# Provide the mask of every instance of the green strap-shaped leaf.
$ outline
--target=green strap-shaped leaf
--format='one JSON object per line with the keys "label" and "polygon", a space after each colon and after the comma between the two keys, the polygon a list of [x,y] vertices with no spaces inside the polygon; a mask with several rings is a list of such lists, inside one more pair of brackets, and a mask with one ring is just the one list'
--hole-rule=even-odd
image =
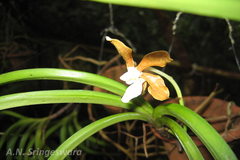
{"label": "green strap-shaped leaf", "polygon": [[86,90],[53,90],[49,91],[38,91],[19,93],[3,96],[0,97],[0,110],[6,109],[23,106],[29,105],[40,104],[63,103],[88,103],[99,104],[115,106],[130,110],[133,110],[139,113],[145,114],[149,114],[142,108],[137,106],[131,102],[127,103],[125,103],[121,102],[121,97],[114,95],[106,93],[99,92]]}
{"label": "green strap-shaped leaf", "polygon": [[[64,69],[40,68],[37,68],[39,69],[29,69],[21,70],[5,73],[0,75],[0,85],[19,81],[34,80],[57,80],[68,81],[86,84],[96,86],[104,89],[121,96],[123,95],[127,87],[124,85],[114,80],[110,79],[106,77],[95,74],[79,71],[70,70]],[[142,107],[150,114],[152,114],[153,109],[151,105],[145,100],[144,101],[143,97],[139,96],[133,100],[135,104],[136,104]],[[89,103],[91,103],[90,100]],[[90,96],[92,95],[87,95]]]}
{"label": "green strap-shaped leaf", "polygon": [[203,160],[204,158],[203,159],[202,155],[197,147],[191,138],[181,126],[176,122],[170,118],[166,117],[161,117],[156,119],[155,124],[158,126],[166,125],[167,126],[171,129],[174,135],[179,141],[185,151],[187,155],[190,160]]}
{"label": "green strap-shaped leaf", "polygon": [[[22,149],[24,152],[24,148],[28,140],[32,138],[30,138],[31,134],[35,133],[33,132],[35,129],[35,127],[40,123],[38,122],[34,122],[30,125],[29,125],[28,129],[22,134],[22,137],[19,143],[19,149]],[[21,156],[20,154],[18,157],[18,160],[22,160],[23,158],[22,154]]]}
{"label": "green strap-shaped leaf", "polygon": [[[88,138],[88,140],[95,144],[99,145],[100,146],[107,146],[107,143],[104,141],[99,139],[92,136]],[[76,111],[74,111],[73,123],[75,127],[76,130],[78,130],[82,129],[82,127],[78,121],[77,116],[78,118],[78,115]]]}
{"label": "green strap-shaped leaf", "polygon": [[95,1],[105,3],[110,3],[114,4],[131,6],[138,7],[157,9],[161,9],[175,11],[182,11],[188,13],[206,16],[221,18],[227,18],[240,21],[240,1],[238,0],[153,0],[149,1],[143,0],[92,0]]}
{"label": "green strap-shaped leaf", "polygon": [[10,116],[21,119],[25,119],[29,117],[27,117],[15,112],[7,110],[4,111],[2,111],[1,110],[0,115],[6,115]]}
{"label": "green strap-shaped leaf", "polygon": [[56,149],[49,159],[50,160],[61,160],[63,159],[68,155],[63,153],[65,152],[65,153],[72,150],[85,140],[90,136],[94,134],[100,130],[107,127],[112,125],[116,123],[128,120],[139,120],[148,121],[148,119],[144,116],[137,113],[133,113],[130,112],[126,113],[122,113],[109,116],[96,121],[83,128],[70,137]]}
{"label": "green strap-shaped leaf", "polygon": [[203,143],[215,159],[220,160],[237,160],[237,159],[235,155],[229,146],[220,135],[209,123],[196,113],[190,109],[186,107],[182,106],[178,104],[173,103],[171,104],[167,104],[156,107],[153,113],[154,118],[156,119],[163,116],[164,115],[170,115],[175,117],[180,120],[190,128]]}
{"label": "green strap-shaped leaf", "polygon": [[7,84],[5,83],[10,83],[19,81],[34,80],[58,80],[75,82],[80,83],[87,84],[99,87],[120,95],[123,95],[127,87],[124,85],[118,82],[103,76],[86,72],[77,71],[64,69],[41,68],[40,68],[38,69],[29,69],[21,70],[5,73],[0,75],[0,85]]}
{"label": "green strap-shaped leaf", "polygon": [[30,119],[24,119],[20,120],[11,126],[5,131],[3,136],[1,136],[0,141],[0,151],[3,145],[6,141],[7,140],[8,140],[11,135],[11,134],[15,133],[18,128],[22,126],[27,126],[34,122],[39,121],[36,119],[37,120],[32,119],[28,118]]}

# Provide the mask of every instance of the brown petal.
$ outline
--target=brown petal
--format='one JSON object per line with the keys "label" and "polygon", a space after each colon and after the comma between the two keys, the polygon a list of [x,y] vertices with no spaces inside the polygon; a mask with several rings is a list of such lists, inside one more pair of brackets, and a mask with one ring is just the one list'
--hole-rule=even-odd
{"label": "brown petal", "polygon": [[142,60],[137,67],[137,70],[142,71],[147,68],[151,66],[158,66],[163,67],[168,63],[172,61],[172,60],[169,55],[168,52],[164,51],[154,51],[156,52],[152,52],[144,56]]}
{"label": "brown petal", "polygon": [[106,40],[111,42],[116,48],[119,54],[123,55],[122,56],[126,62],[127,67],[134,67],[134,62],[132,56],[132,50],[123,43],[120,41],[116,39],[111,39],[110,37],[106,36]]}
{"label": "brown petal", "polygon": [[163,101],[164,100],[168,99],[169,97],[169,91],[167,87],[166,87],[163,79],[159,76],[148,73],[142,73],[141,78],[145,79],[148,83],[149,84],[148,91],[155,99]]}

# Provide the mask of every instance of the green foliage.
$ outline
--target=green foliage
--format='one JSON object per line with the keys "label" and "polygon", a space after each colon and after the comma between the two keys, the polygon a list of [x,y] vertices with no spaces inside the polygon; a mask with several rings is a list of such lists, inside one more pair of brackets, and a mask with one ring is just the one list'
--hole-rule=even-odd
{"label": "green foliage", "polygon": [[228,145],[214,128],[210,127],[212,126],[200,116],[193,111],[186,107],[182,106],[178,104],[167,104],[165,105],[157,106],[153,113],[154,116],[157,121],[159,116],[160,117],[161,117],[165,115],[170,115],[180,120],[192,130],[196,135],[205,145],[208,149],[209,151],[215,159],[236,159],[233,152],[229,147]]}
{"label": "green foliage", "polygon": [[[14,159],[11,153],[15,154],[18,149],[19,153],[17,156],[17,159],[29,159],[33,158],[44,159],[48,158],[51,155],[47,152],[44,154],[39,154],[39,152],[43,150],[47,151],[51,151],[53,150],[51,141],[49,141],[50,138],[56,136],[56,131],[60,131],[59,141],[63,142],[70,136],[74,134],[77,129],[78,131],[81,127],[77,119],[78,113],[76,110],[71,113],[60,120],[52,120],[52,116],[41,118],[35,118],[25,117],[17,113],[10,111],[7,110],[0,112],[0,115],[3,116],[5,115],[12,116],[20,119],[16,123],[11,126],[5,131],[3,136],[0,139],[0,149],[3,150],[4,143],[7,143],[7,159]],[[93,154],[103,154],[97,151],[93,148],[86,146],[86,142],[89,143],[96,144],[99,146],[106,146],[106,143],[100,140],[97,140],[93,137],[89,137],[85,143],[81,143],[77,148],[82,150],[83,152]],[[19,143],[16,142],[19,141]]]}
{"label": "green foliage", "polygon": [[[51,155],[49,159],[63,159],[72,151],[77,147],[81,148],[86,152],[94,154],[99,154],[99,152],[87,147],[83,145],[83,142],[100,130],[119,122],[129,120],[134,120],[136,119],[149,122],[157,129],[167,125],[172,133],[180,141],[190,160],[196,157],[203,159],[198,149],[185,130],[180,127],[176,122],[169,118],[164,117],[164,115],[170,115],[175,117],[180,120],[194,132],[199,137],[209,150],[215,159],[236,159],[234,154],[227,144],[217,132],[201,117],[186,107],[176,104],[161,105],[154,109],[145,100],[140,97],[135,98],[132,102],[126,103],[122,103],[120,97],[110,94],[91,91],[71,90],[64,90],[60,91],[39,91],[13,94],[0,97],[1,108],[1,110],[28,105],[36,104],[55,103],[75,103],[79,102],[88,103],[95,103],[112,105],[133,111],[135,112],[130,112],[117,114],[100,119],[90,124],[83,128],[80,126],[77,119],[77,111],[74,111],[66,117],[56,122],[52,122],[51,126],[44,132],[48,123],[52,118],[51,116],[38,119],[26,117],[10,111],[4,111],[0,114],[5,114],[20,118],[18,122],[9,127],[0,140],[0,150],[3,146],[3,144],[7,142],[7,148],[11,148],[13,150],[16,146],[17,139],[22,135],[19,147],[24,148],[27,154],[34,144],[36,149],[49,149],[50,147],[45,141],[56,129],[60,129],[60,141],[62,144]],[[121,95],[125,87],[119,83],[110,79],[97,75],[84,72],[73,71],[58,69],[30,69],[28,70],[24,70],[16,71],[0,75],[0,83],[3,84],[10,83],[16,81],[49,79],[56,80],[66,80],[95,85],[106,89]],[[36,152],[34,156],[38,156],[39,159],[44,159],[44,155],[38,155]],[[30,135],[34,136],[30,141],[29,139]],[[174,79],[168,78],[173,83],[174,83]],[[74,130],[79,130],[74,134]],[[88,140],[94,140],[93,137]],[[58,153],[68,151],[61,154]],[[19,160],[23,157],[19,156]],[[15,132],[14,136],[11,135]],[[11,159],[10,155],[7,156]]]}
{"label": "green foliage", "polygon": [[162,1],[156,0],[147,1],[143,0],[92,0],[97,2],[106,3],[110,3],[114,4],[131,6],[155,9],[161,9],[180,12],[178,11],[181,11],[187,13],[195,14],[205,16],[221,18],[227,18],[240,21],[240,16],[239,18],[240,11],[239,9],[240,5],[240,1],[236,0],[213,0],[209,1],[205,0],[180,0],[182,1],[176,0],[160,0]]}

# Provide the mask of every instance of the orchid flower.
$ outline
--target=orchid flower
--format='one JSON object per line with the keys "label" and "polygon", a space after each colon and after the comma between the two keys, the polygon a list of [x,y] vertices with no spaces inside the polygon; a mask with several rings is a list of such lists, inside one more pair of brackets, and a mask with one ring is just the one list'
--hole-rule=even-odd
{"label": "orchid flower", "polygon": [[155,99],[163,101],[169,98],[169,91],[167,87],[166,87],[163,79],[159,76],[149,73],[143,72],[143,70],[151,66],[158,66],[163,67],[168,63],[172,61],[167,51],[157,51],[149,53],[143,57],[142,61],[135,67],[134,63],[132,56],[132,50],[123,43],[120,41],[116,39],[111,39],[110,37],[106,36],[106,40],[111,42],[116,48],[119,54],[121,54],[125,61],[126,61],[127,71],[127,72],[123,74],[120,78],[122,80],[126,82],[130,86],[126,89],[125,93],[121,99],[123,103],[127,103],[132,99],[141,95],[144,91],[146,87],[146,83],[148,83],[149,87],[148,86],[148,91]]}

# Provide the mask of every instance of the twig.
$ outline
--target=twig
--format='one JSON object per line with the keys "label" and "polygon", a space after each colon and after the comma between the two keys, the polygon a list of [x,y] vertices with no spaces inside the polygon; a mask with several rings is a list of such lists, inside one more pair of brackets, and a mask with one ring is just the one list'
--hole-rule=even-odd
{"label": "twig", "polygon": [[114,27],[113,14],[112,4],[110,3],[109,2],[109,7],[110,19],[110,23],[111,27]]}
{"label": "twig", "polygon": [[134,159],[130,153],[123,147],[122,146],[111,139],[102,131],[104,130],[100,130],[99,132],[102,137],[102,138],[111,143],[120,150],[125,153],[128,157],[129,158],[132,160],[134,160]]}
{"label": "twig", "polygon": [[[141,145],[137,146],[139,137],[140,138],[143,138],[144,140],[144,136],[146,139],[146,136],[152,134],[152,131],[151,131],[147,133],[145,131],[145,137],[144,135],[142,136],[135,136],[123,131],[120,131],[121,133],[127,135],[125,136],[130,137],[135,139],[135,155],[139,154],[137,152],[138,149],[143,148],[143,149],[152,147],[151,145],[147,146],[145,145],[150,143],[155,139],[156,139],[155,135],[154,135],[148,139],[146,141],[145,139],[145,143],[144,145],[144,141]],[[118,131],[115,131],[111,132],[103,132],[106,134],[111,134],[118,133]],[[164,147],[162,146],[160,146],[159,145],[160,149],[164,149]],[[129,152],[130,149],[131,151],[130,147],[127,151]],[[146,157],[146,153],[144,153],[145,155]],[[136,160],[136,155],[135,158]]]}
{"label": "twig", "polygon": [[76,45],[72,50],[65,55],[64,56],[63,58],[65,59],[66,58],[73,53],[80,47],[82,46],[80,45]]}
{"label": "twig", "polygon": [[135,160],[137,160],[137,148],[138,142],[138,138],[135,138]]}
{"label": "twig", "polygon": [[148,155],[146,145],[146,127],[144,123],[142,123],[143,125],[142,124],[143,128],[143,142],[144,148],[144,152],[147,158],[148,158]]}
{"label": "twig", "polygon": [[122,55],[118,54],[114,57],[103,66],[103,67],[97,74],[101,75],[111,64],[117,61],[118,61],[121,56]]}
{"label": "twig", "polygon": [[[240,74],[232,72],[225,71],[218,69],[211,68],[205,67],[200,66],[196,64],[193,64],[192,67],[193,68],[197,71],[199,71],[203,73],[213,75],[211,74],[219,76],[233,79],[240,80]],[[170,63],[167,65],[178,67],[180,67],[180,65],[179,61],[174,61]]]}
{"label": "twig", "polygon": [[101,66],[102,65],[104,65],[108,62],[106,61],[100,61],[100,62],[94,59],[81,56],[76,56],[74,57],[64,58],[65,61],[68,61],[79,60],[77,59],[81,60],[93,63],[94,64]]}
{"label": "twig", "polygon": [[134,120],[132,124],[130,125],[129,130],[132,130],[138,120]]}
{"label": "twig", "polygon": [[[146,144],[148,144],[155,140],[156,138],[156,136],[154,134],[153,136],[149,138],[146,140]],[[144,144],[142,144],[136,147],[139,148],[137,149],[142,148],[144,147]]]}
{"label": "twig", "polygon": [[177,24],[178,21],[180,17],[183,12],[181,11],[177,13],[176,16],[176,17],[173,23],[172,30],[173,33],[171,34],[175,35],[176,34]]}
{"label": "twig", "polygon": [[240,112],[239,112],[235,114],[231,114],[230,116],[226,115],[219,116],[217,117],[212,117],[206,118],[204,119],[210,123],[214,123],[220,121],[224,121],[228,119],[228,118],[232,118],[239,117],[240,116]]}
{"label": "twig", "polygon": [[[176,16],[175,20],[173,21],[172,32],[173,36],[171,42],[168,52],[171,56],[172,48],[174,43],[177,26],[177,23],[180,17],[183,12],[182,13],[181,11],[177,13]],[[166,66],[162,68],[162,71],[164,71],[166,67]]]}
{"label": "twig", "polygon": [[45,144],[45,132],[48,125],[52,119],[54,119],[60,115],[70,107],[72,107],[70,106],[74,103],[70,103],[68,104],[64,107],[56,112],[56,113],[51,115],[52,111],[53,113],[53,108],[55,108],[55,104],[53,107],[51,111],[50,110],[50,115],[48,120],[44,126],[42,133],[42,137],[43,141],[41,148],[43,148]]}
{"label": "twig", "polygon": [[[149,155],[149,157],[155,156],[159,154],[163,154],[166,155],[168,153],[165,151],[160,151],[158,152],[151,153],[147,154]],[[146,155],[143,153],[138,153],[137,156],[142,156],[142,157]]]}
{"label": "twig", "polygon": [[[130,134],[131,130],[130,128],[129,121],[125,121],[125,125],[127,133],[126,135],[128,135],[126,139],[126,144],[129,146],[128,151],[131,153],[133,153],[134,149],[133,140],[134,137],[136,140],[135,136],[134,136]],[[135,158],[136,160],[136,157]]]}
{"label": "twig", "polygon": [[232,48],[236,62],[239,70],[240,72],[240,66],[238,57],[236,53],[234,45],[235,45],[235,42],[232,35],[233,29],[231,24],[228,18],[226,18],[226,21],[228,25],[229,31],[229,37],[232,45],[231,49]]}
{"label": "twig", "polygon": [[68,103],[68,104],[59,110],[55,113],[48,117],[51,119],[52,121],[54,119],[60,115],[68,109],[74,104],[72,103]]}
{"label": "twig", "polygon": [[119,123],[117,123],[117,128],[118,138],[118,142],[120,145],[121,141],[121,124]]}
{"label": "twig", "polygon": [[65,68],[73,70],[68,64],[67,66],[67,62],[66,64],[62,57],[63,56],[59,55],[58,58],[60,61],[60,62]]}
{"label": "twig", "polygon": [[147,149],[152,148],[156,148],[156,147],[160,149],[164,149],[166,148],[162,145],[163,146],[159,145],[157,146],[154,144],[150,144],[152,145],[146,145],[146,147]]}
{"label": "twig", "polygon": [[[102,61],[103,47],[104,49],[105,38],[107,35],[108,31],[105,31],[103,35],[101,43],[101,47],[99,55],[99,61],[98,59],[99,63]],[[100,65],[98,65],[97,72],[98,73],[100,69]]]}
{"label": "twig", "polygon": [[198,113],[198,114],[206,108],[208,104],[215,95],[223,91],[221,90],[217,91],[218,85],[217,83],[213,92],[211,92],[211,93],[198,107],[193,111],[197,113]]}
{"label": "twig", "polygon": [[[103,35],[101,43],[101,46],[99,56],[99,62],[101,62],[102,58],[103,49],[105,41],[105,37],[106,37],[108,32],[110,32],[114,34],[122,37],[127,43],[130,47],[132,49],[133,53],[136,53],[136,49],[130,40],[126,38],[126,37],[122,32],[118,31],[118,29],[114,27],[113,12],[112,5],[113,4],[109,3],[109,7],[110,19],[110,25],[109,27],[104,29],[101,34],[102,35]],[[100,66],[98,66],[97,73],[101,72],[100,71]]]}
{"label": "twig", "polygon": [[227,121],[225,125],[225,129],[223,135],[224,136],[226,141],[227,141],[227,135],[228,129],[232,121],[231,116],[231,112],[232,112],[231,108],[234,103],[233,102],[229,102],[227,108],[227,118],[228,116]]}
{"label": "twig", "polygon": [[[101,62],[102,58],[103,49],[105,41],[105,37],[107,36],[108,31],[112,30],[114,28],[113,13],[112,5],[113,4],[109,3],[109,7],[110,19],[110,27],[109,28],[104,30],[104,32],[101,43],[101,47],[99,55],[99,62]],[[100,69],[100,65],[98,65],[97,72],[98,73]]]}
{"label": "twig", "polygon": [[90,103],[88,103],[88,109],[89,119],[93,121],[93,122],[96,121],[96,120],[93,115],[92,112],[92,104]]}

